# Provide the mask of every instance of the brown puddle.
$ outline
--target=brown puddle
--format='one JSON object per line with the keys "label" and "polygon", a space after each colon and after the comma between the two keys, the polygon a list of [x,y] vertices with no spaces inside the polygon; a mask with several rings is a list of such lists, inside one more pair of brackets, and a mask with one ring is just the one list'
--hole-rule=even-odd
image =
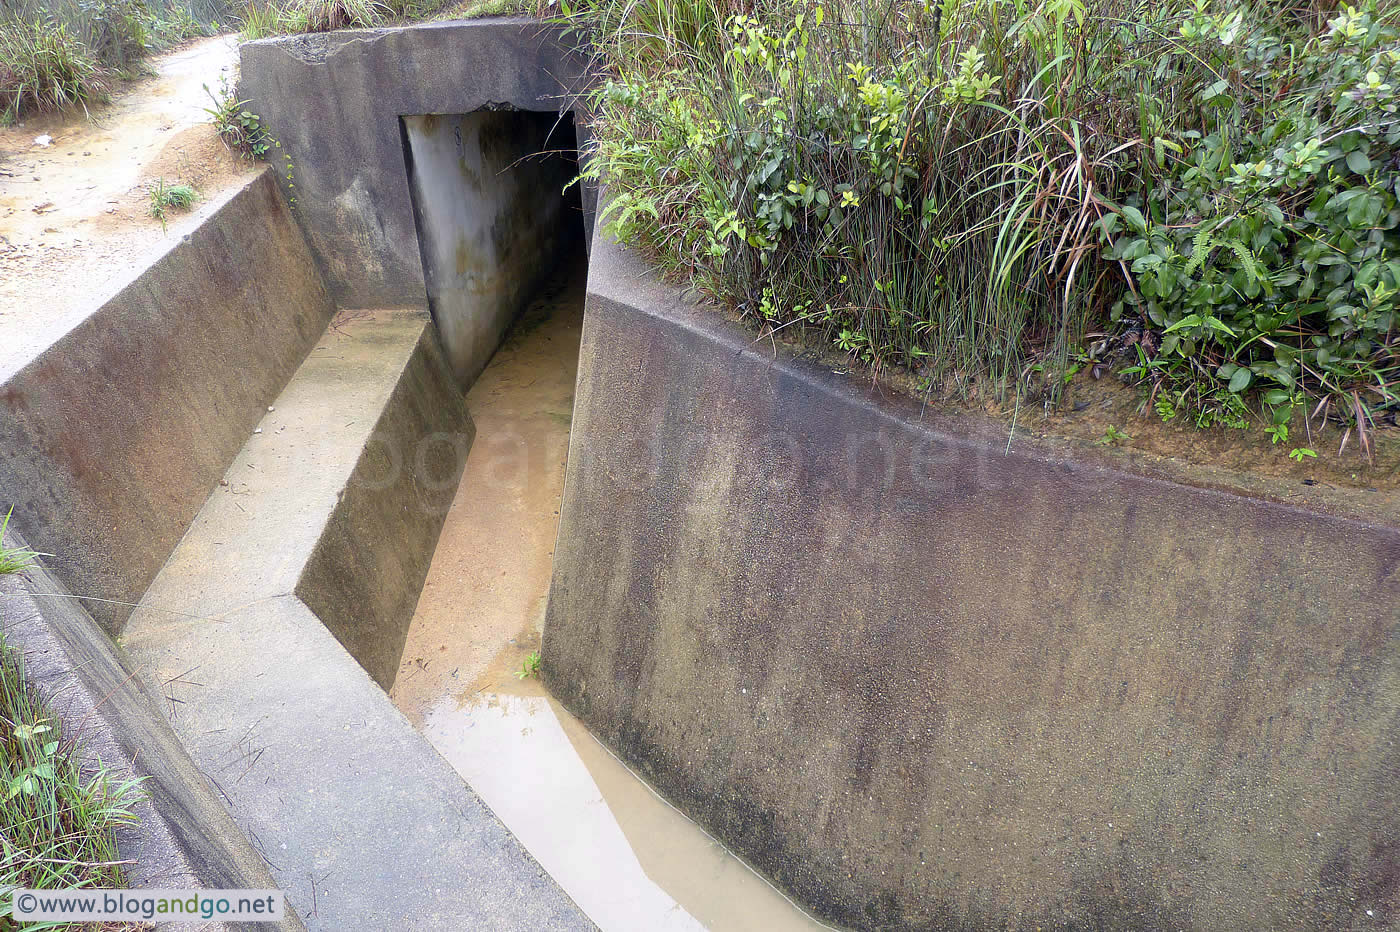
{"label": "brown puddle", "polygon": [[537,679],[514,676],[539,643],[558,521],[582,323],[585,268],[580,261],[527,310],[466,397],[478,431],[420,598],[391,698],[581,908],[604,930],[810,930],[828,928],[807,915],[643,783],[544,691]]}

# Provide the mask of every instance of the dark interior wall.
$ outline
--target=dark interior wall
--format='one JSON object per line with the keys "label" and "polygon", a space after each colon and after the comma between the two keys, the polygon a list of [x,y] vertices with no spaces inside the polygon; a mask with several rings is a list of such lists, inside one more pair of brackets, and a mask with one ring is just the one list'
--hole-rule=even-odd
{"label": "dark interior wall", "polygon": [[[242,45],[239,93],[279,139],[278,167],[289,157],[294,180],[295,210],[333,298],[340,307],[423,307],[425,286],[399,117],[420,114],[467,114],[484,109],[510,108],[555,114],[576,111],[587,88],[588,61],[562,29],[530,19],[489,19],[274,38]],[[583,192],[584,223],[591,223],[592,191]]]}
{"label": "dark interior wall", "polygon": [[494,352],[511,321],[555,267],[561,249],[581,241],[577,185],[563,190],[577,173],[572,118],[549,113],[485,109],[471,114],[406,116],[402,118],[409,177],[429,305],[454,374],[464,388],[471,384]]}

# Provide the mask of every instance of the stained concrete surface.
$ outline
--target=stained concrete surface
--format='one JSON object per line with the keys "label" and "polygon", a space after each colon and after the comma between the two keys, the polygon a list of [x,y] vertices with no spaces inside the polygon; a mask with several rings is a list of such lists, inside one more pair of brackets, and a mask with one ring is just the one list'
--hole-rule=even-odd
{"label": "stained concrete surface", "polygon": [[[587,58],[562,28],[532,19],[501,18],[273,38],[242,45],[239,93],[274,131],[296,168],[297,214],[334,298],[341,307],[409,306],[424,301],[425,287],[399,122],[401,114],[468,114],[478,110],[511,108],[555,114],[578,109],[578,95],[586,91]],[[590,224],[595,194],[587,187],[583,192],[584,221]]]}
{"label": "stained concrete surface", "polygon": [[37,549],[55,554],[51,568],[109,630],[117,630],[160,568],[265,409],[318,338],[333,310],[307,247],[270,174],[266,171],[214,204],[209,220],[139,271],[115,295],[32,359],[0,356],[0,501],[14,506],[14,524]]}
{"label": "stained concrete surface", "polygon": [[577,185],[566,199],[564,191],[578,171],[572,119],[555,114],[505,110],[485,110],[468,114],[403,116],[404,143],[410,154],[408,169],[429,306],[453,371],[462,387],[469,387],[498,347],[507,328],[553,268],[562,243],[581,238]]}
{"label": "stained concrete surface", "polygon": [[564,264],[524,314],[465,399],[477,431],[419,598],[391,696],[409,718],[418,723],[445,692],[466,687],[486,672],[497,653],[529,623],[542,623],[551,570],[566,456],[581,327],[585,267],[580,260]]}
{"label": "stained concrete surface", "polygon": [[556,271],[555,280],[524,314],[465,399],[479,429],[455,500],[447,516],[412,626],[391,698],[549,873],[596,923],[607,930],[717,929],[732,932],[810,932],[821,928],[734,856],[658,797],[591,737],[581,723],[549,698],[535,678],[516,678],[526,658],[539,644],[558,518],[582,324],[584,268],[581,262]]}
{"label": "stained concrete surface", "polygon": [[594,245],[566,487],[543,645],[545,680],[561,702],[682,808],[823,916],[860,928],[1400,929],[1400,531],[1119,471],[1096,459],[1063,460],[1029,443],[1011,452],[974,421],[934,417],[768,344],[656,282],[637,258],[600,239]]}
{"label": "stained concrete surface", "polygon": [[[341,314],[267,413],[133,614],[121,638],[149,689],[162,695],[174,729],[197,763],[219,787],[234,816],[267,859],[275,881],[311,929],[462,928],[589,929],[587,920],[394,707],[366,670],[396,659],[396,651],[361,653],[363,668],[347,649],[370,643],[374,630],[330,631],[303,586],[330,538],[333,550],[321,589],[406,586],[411,597],[422,582],[401,571],[431,553],[457,473],[430,457],[463,453],[470,442],[438,443],[470,422],[437,352],[431,324],[424,312],[383,311]],[[392,645],[403,630],[378,619],[385,644]],[[368,601],[358,607],[362,625],[377,620]],[[387,414],[398,433],[379,432]],[[438,366],[437,378],[422,378],[424,366]]]}
{"label": "stained concrete surface", "polygon": [[[324,358],[314,353],[297,378],[332,388],[320,398],[335,405],[333,411],[318,413],[317,421],[346,418],[350,427],[362,429],[358,413],[335,383],[359,383],[358,375],[347,378],[349,370],[387,366],[393,390],[379,408],[368,438],[296,583],[295,594],[384,689],[390,687],[444,517],[455,492],[475,432],[444,361],[436,334],[416,313],[387,315],[358,312],[341,316],[340,326],[362,334],[359,340],[328,341]],[[406,362],[395,355],[396,332],[417,334]],[[300,424],[280,425],[275,430],[326,430],[322,423],[304,421]],[[288,477],[288,488],[303,493],[307,486]],[[377,338],[363,339],[365,329],[385,328]],[[298,467],[323,467],[302,460]]]}

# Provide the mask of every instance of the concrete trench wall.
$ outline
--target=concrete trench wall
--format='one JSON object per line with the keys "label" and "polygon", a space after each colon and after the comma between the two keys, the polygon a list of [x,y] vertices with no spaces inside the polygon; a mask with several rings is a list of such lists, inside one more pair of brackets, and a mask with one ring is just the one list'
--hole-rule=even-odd
{"label": "concrete trench wall", "polygon": [[961,422],[923,419],[917,405],[878,394],[780,350],[657,284],[634,256],[595,240],[572,436],[542,659],[551,691],[680,807],[822,917],[860,929],[1400,929],[1400,531],[1120,471],[1102,462],[1057,458]]}
{"label": "concrete trench wall", "polygon": [[19,371],[0,376],[0,501],[14,506],[14,523],[36,549],[53,554],[51,568],[111,632],[121,626],[264,411],[323,330],[334,309],[303,238],[269,171],[227,195],[198,229],[172,245],[76,327]]}
{"label": "concrete trench wall", "polygon": [[561,245],[579,224],[577,186],[568,209],[562,193],[577,172],[572,118],[559,114],[508,110],[484,110],[458,115],[411,115],[402,117],[404,144],[410,154],[408,170],[429,305],[453,371],[463,386],[470,386],[495,351],[506,330],[555,263]]}
{"label": "concrete trench wall", "polygon": [[[933,420],[899,399],[877,397],[808,362],[753,347],[751,335],[652,281],[634,257],[596,240],[565,496],[545,636],[544,671],[556,695],[683,809],[821,916],[861,929],[1120,928],[1400,929],[1400,530],[1126,471],[1100,459],[1005,444],[972,422]],[[515,108],[552,113],[574,109],[587,67],[549,27],[489,20],[267,40],[243,46],[241,91],[279,136],[296,169],[299,220],[332,296],[345,307],[421,305],[431,297],[399,119]]]}

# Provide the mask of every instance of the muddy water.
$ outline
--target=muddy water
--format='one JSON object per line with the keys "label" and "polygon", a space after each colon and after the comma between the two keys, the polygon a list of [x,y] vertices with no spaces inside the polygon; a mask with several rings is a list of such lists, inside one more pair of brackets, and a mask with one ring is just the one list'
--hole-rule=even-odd
{"label": "muddy water", "polygon": [[466,398],[478,431],[412,623],[392,698],[586,913],[604,930],[807,930],[824,929],[635,777],[542,689],[537,680],[514,675],[539,644],[557,526],[582,320],[584,273],[582,262],[566,270],[521,319]]}

